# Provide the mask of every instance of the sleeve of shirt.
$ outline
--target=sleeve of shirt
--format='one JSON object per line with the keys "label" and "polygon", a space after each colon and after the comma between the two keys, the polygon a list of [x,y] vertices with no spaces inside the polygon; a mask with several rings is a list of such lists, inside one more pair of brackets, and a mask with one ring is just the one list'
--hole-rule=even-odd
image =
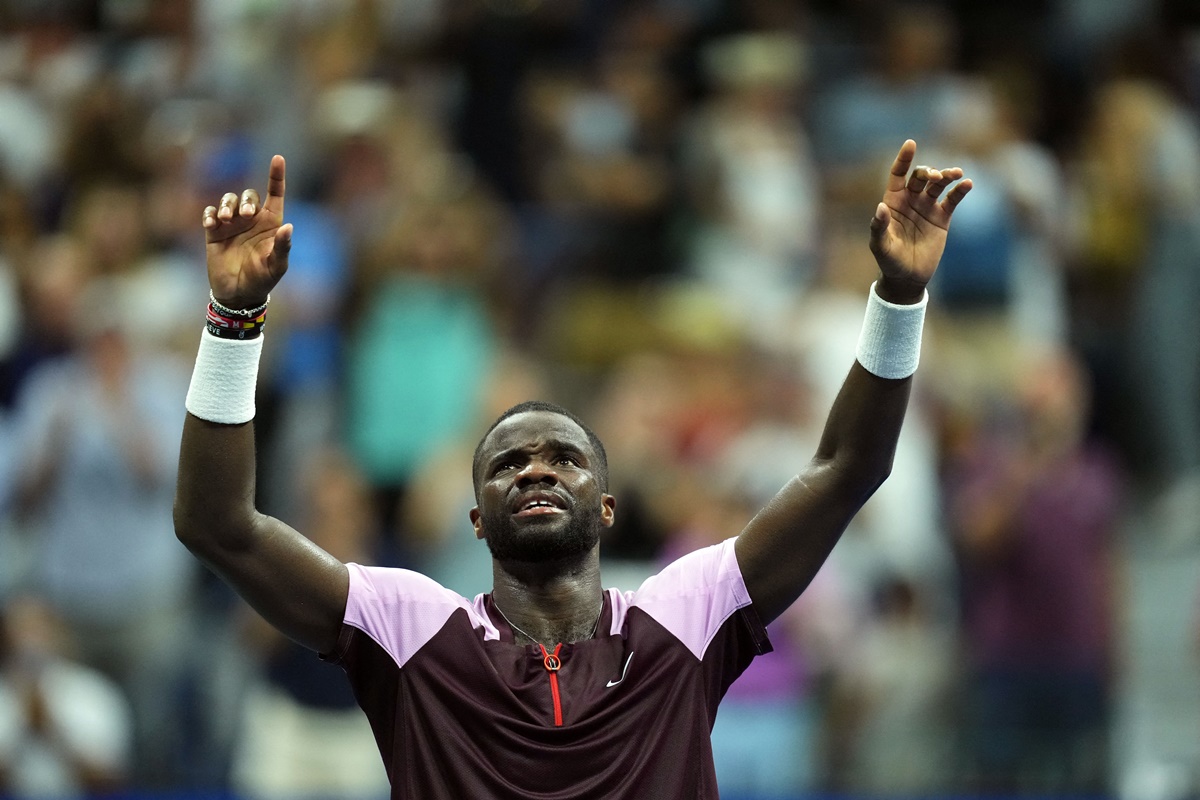
{"label": "sleeve of shirt", "polygon": [[633,595],[630,603],[652,617],[672,634],[711,672],[722,693],[745,668],[755,656],[771,652],[772,648],[766,630],[752,604],[737,562],[734,547],[735,539],[731,538],[719,544],[701,549],[680,558],[646,581]]}
{"label": "sleeve of shirt", "polygon": [[401,667],[443,627],[453,612],[460,607],[472,610],[467,600],[425,576],[409,570],[366,566],[349,563],[349,590],[341,635],[334,651],[324,656],[326,660],[346,666],[346,659],[357,635],[363,634],[389,654],[397,667]]}
{"label": "sleeve of shirt", "polygon": [[429,578],[410,570],[363,566],[351,562],[349,568],[349,590],[341,634],[333,651],[320,657],[341,666],[347,674],[357,702],[366,713],[382,753],[393,753],[396,719],[402,704],[398,678],[403,668],[417,652],[439,633],[458,610],[462,609],[473,627],[484,629],[484,638],[498,638],[498,633],[492,624],[478,615],[466,599]]}

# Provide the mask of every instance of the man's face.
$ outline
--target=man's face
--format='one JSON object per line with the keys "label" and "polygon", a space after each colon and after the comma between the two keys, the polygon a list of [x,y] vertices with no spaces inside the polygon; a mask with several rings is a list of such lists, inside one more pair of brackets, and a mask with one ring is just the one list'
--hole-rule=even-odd
{"label": "man's face", "polygon": [[470,514],[478,538],[485,539],[496,560],[533,563],[571,560],[582,557],[596,548],[602,529],[612,525],[615,499],[601,491],[596,472],[597,458],[583,429],[568,417],[545,411],[530,411],[514,415],[500,423],[488,436],[482,451],[479,480],[479,504]]}

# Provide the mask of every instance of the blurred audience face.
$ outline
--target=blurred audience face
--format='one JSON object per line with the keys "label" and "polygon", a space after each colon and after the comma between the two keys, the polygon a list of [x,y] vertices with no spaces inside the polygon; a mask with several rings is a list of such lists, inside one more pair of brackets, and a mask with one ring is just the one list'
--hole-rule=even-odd
{"label": "blurred audience face", "polygon": [[83,249],[76,243],[65,237],[54,237],[42,240],[33,249],[28,260],[30,265],[25,271],[28,319],[29,327],[47,340],[59,343],[67,343],[76,339],[78,315],[83,294],[90,276],[85,266]]}
{"label": "blurred audience face", "polygon": [[1085,370],[1077,358],[1066,351],[1061,351],[1043,357],[1020,375],[1016,396],[1026,427],[1027,443],[1037,452],[1047,455],[1066,454],[1080,445],[1086,432],[1090,405],[1090,391]]}
{"label": "blurred audience face", "polygon": [[142,192],[131,184],[112,183],[95,185],[83,192],[73,213],[73,231],[97,272],[101,274],[119,274],[133,267],[147,247],[147,233]]}

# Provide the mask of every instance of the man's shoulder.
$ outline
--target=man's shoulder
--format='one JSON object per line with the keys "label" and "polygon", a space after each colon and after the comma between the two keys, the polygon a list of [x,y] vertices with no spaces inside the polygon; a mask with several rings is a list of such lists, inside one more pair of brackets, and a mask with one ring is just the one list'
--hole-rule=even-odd
{"label": "man's shoulder", "polygon": [[484,639],[498,639],[498,631],[482,608],[484,594],[471,601],[419,572],[401,568],[366,566],[352,562],[348,566],[350,583],[343,623],[348,627],[360,631],[388,652],[401,667],[426,643],[441,631],[457,614],[464,624],[481,632]]}
{"label": "man's shoulder", "polygon": [[[702,658],[716,635],[739,611],[748,609],[751,602],[738,566],[734,549],[735,539],[731,538],[718,544],[701,548],[680,557],[646,580],[635,592],[612,592],[614,607],[614,630],[627,627],[640,616],[634,609],[645,615],[674,636],[698,658]],[[756,630],[761,627],[756,618],[753,626]]]}
{"label": "man's shoulder", "polygon": [[645,580],[637,590],[628,593],[634,606],[650,598],[676,595],[692,595],[710,592],[713,587],[730,581],[741,582],[741,575],[734,550],[735,537],[721,542],[685,553],[667,564],[658,572]]}

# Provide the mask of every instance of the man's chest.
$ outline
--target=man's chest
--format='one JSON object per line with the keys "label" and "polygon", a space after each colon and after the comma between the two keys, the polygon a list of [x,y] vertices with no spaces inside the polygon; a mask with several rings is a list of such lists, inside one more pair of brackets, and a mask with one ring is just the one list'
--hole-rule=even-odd
{"label": "man's chest", "polygon": [[661,714],[666,707],[685,700],[685,695],[703,690],[697,673],[700,665],[690,652],[664,630],[634,625],[624,632],[543,650],[540,646],[485,640],[465,634],[434,637],[399,674],[401,700],[411,710],[420,706],[459,719],[493,718],[497,721],[563,729],[599,721],[605,724],[644,725],[644,717]]}

